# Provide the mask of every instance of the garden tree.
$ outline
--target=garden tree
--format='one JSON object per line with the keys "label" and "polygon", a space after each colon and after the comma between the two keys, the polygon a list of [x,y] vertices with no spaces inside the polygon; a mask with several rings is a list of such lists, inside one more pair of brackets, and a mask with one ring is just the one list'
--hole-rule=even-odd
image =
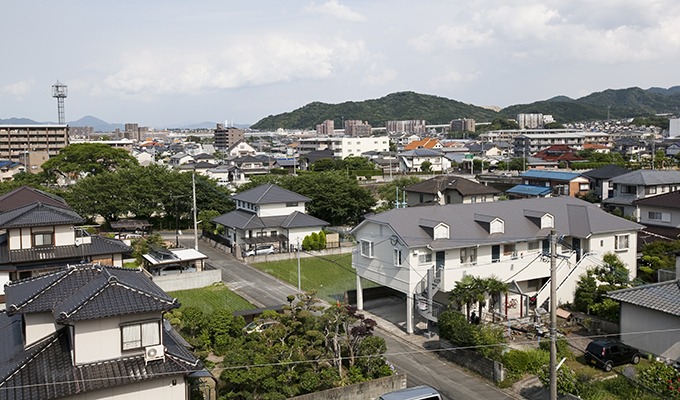
{"label": "garden tree", "polygon": [[494,312],[493,317],[495,321],[495,316],[496,306],[500,304],[500,298],[502,294],[506,294],[508,291],[508,284],[500,280],[496,276],[492,275],[492,276],[486,279],[484,284],[486,292],[490,297],[490,304],[489,309]]}
{"label": "garden tree", "polygon": [[61,150],[58,155],[49,159],[42,165],[42,169],[50,174],[58,173],[65,176],[77,178],[82,176],[95,175],[107,171],[114,171],[121,168],[126,168],[138,164],[136,159],[128,152],[124,149],[112,147],[106,144],[98,143],[81,143],[68,145]]}
{"label": "garden tree", "polygon": [[[557,372],[557,392],[562,395],[569,394],[577,396],[579,393],[578,389],[579,383],[575,373],[568,365],[563,365]],[[550,387],[550,368],[547,366],[543,366],[540,370],[538,376],[544,387]]]}
{"label": "garden tree", "polygon": [[404,201],[402,197],[403,189],[412,184],[420,182],[422,179],[416,176],[412,176],[408,177],[399,177],[379,186],[376,190],[376,195],[382,204],[376,209],[376,212],[383,212],[392,209],[396,207],[396,203],[397,189],[399,192],[400,203]]}
{"label": "garden tree", "polygon": [[449,300],[454,304],[458,310],[461,310],[464,305],[468,322],[470,319],[470,314],[472,306],[478,299],[478,297],[480,290],[477,279],[470,275],[465,275],[463,278],[456,282],[455,286],[449,295]]}
{"label": "garden tree", "polygon": [[582,150],[577,152],[577,155],[588,160],[588,162],[595,163],[625,165],[626,163],[623,157],[620,153],[603,153],[597,152],[593,150]]}
{"label": "garden tree", "polygon": [[591,190],[586,193],[586,194],[578,196],[581,199],[588,202],[593,203],[598,203],[601,201],[600,197],[595,190]]}
{"label": "garden tree", "polygon": [[660,269],[675,271],[675,265],[676,253],[680,251],[680,239],[673,241],[657,241],[649,243],[643,245],[642,250],[642,256],[637,277],[648,283],[657,282],[657,275]]}
{"label": "garden tree", "polygon": [[667,157],[664,151],[665,150],[657,150],[654,155],[654,167],[657,169],[664,169],[668,167],[672,166],[672,159]]}
{"label": "garden tree", "polygon": [[355,171],[360,170],[360,171],[375,170],[375,164],[367,158],[360,156],[348,156],[343,160],[345,168],[351,171]]}
{"label": "garden tree", "polygon": [[680,399],[680,373],[671,365],[657,361],[651,361],[648,366],[637,371],[636,376],[636,381],[649,390],[650,390],[666,399]]}
{"label": "garden tree", "polygon": [[478,325],[469,323],[463,314],[454,310],[447,310],[441,314],[438,318],[439,333],[441,338],[451,342],[457,346],[466,347],[472,347],[481,354],[485,356],[496,360],[500,360],[503,353],[505,340],[503,327],[494,325]]}
{"label": "garden tree", "polygon": [[295,176],[268,175],[252,177],[251,182],[240,186],[239,192],[253,188],[266,183],[272,183],[279,186],[310,198],[311,202],[307,204],[306,213],[329,222],[332,226],[345,225],[355,225],[362,220],[364,215],[370,211],[375,204],[375,200],[367,189],[360,187],[357,180],[340,171],[329,171],[316,173],[306,173]]}
{"label": "garden tree", "polygon": [[135,259],[138,265],[142,265],[144,261],[143,255],[148,253],[151,246],[164,247],[164,241],[162,237],[158,234],[152,234],[142,237],[133,239],[131,242],[131,246],[133,249],[132,255]]}
{"label": "garden tree", "polygon": [[311,171],[318,172],[328,171],[343,170],[343,165],[342,160],[337,159],[333,158],[324,158],[318,160],[311,164],[310,169]]}
{"label": "garden tree", "polygon": [[621,260],[613,253],[608,253],[603,257],[604,265],[588,270],[586,274],[581,276],[577,284],[574,297],[574,308],[578,311],[589,313],[613,321],[618,320],[619,306],[617,302],[604,296],[609,291],[627,288],[630,284],[628,270]]}
{"label": "garden tree", "polygon": [[429,161],[425,161],[421,163],[421,167],[420,168],[422,172],[429,172],[431,171],[432,163]]}
{"label": "garden tree", "polygon": [[200,229],[216,234],[221,233],[225,228],[221,225],[217,225],[211,221],[222,214],[215,210],[202,210],[198,212],[199,228]]}
{"label": "garden tree", "polygon": [[[70,187],[64,194],[70,206],[82,215],[92,220],[98,216],[102,217],[109,223],[124,217],[131,216],[140,219],[153,219],[166,218],[175,221],[176,216],[188,220],[192,218],[192,173],[182,173],[153,164],[149,166],[136,166],[88,176]],[[218,186],[215,181],[201,175],[195,175],[197,210],[214,210],[221,214],[234,208],[226,190]]]}
{"label": "garden tree", "polygon": [[497,164],[497,170],[508,171],[523,171],[525,167],[525,162],[523,158],[514,158],[509,161],[502,161]]}

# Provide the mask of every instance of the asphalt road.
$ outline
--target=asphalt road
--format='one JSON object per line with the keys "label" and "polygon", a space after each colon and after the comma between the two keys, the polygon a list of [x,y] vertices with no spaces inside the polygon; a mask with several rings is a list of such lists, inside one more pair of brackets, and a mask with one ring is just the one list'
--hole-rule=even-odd
{"label": "asphalt road", "polygon": [[[521,397],[513,396],[499,389],[482,379],[468,373],[458,366],[439,357],[433,352],[428,351],[421,345],[409,342],[409,336],[404,332],[395,333],[392,329],[378,329],[377,334],[385,339],[388,350],[387,360],[398,370],[406,373],[408,386],[429,385],[438,389],[447,400],[471,400],[475,399],[496,400],[516,399]],[[199,250],[209,257],[209,263],[222,271],[222,280],[232,290],[258,307],[272,307],[287,304],[286,296],[297,293],[297,288],[258,270],[228,254],[214,248],[202,241],[199,241]],[[180,244],[185,247],[194,247],[193,237],[186,234],[180,237]],[[162,233],[164,237],[174,240],[174,233]]]}

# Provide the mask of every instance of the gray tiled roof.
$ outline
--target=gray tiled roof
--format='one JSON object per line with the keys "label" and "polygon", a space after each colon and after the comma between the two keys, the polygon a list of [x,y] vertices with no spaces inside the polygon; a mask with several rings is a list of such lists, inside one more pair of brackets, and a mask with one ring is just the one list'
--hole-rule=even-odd
{"label": "gray tiled roof", "polygon": [[64,206],[58,206],[36,202],[0,214],[0,228],[6,229],[12,228],[42,226],[59,225],[70,225],[83,223],[84,219],[71,209]]}
{"label": "gray tiled roof", "polygon": [[661,207],[666,208],[680,208],[680,191],[673,192],[657,195],[641,199],[635,200],[633,204],[637,205]]}
{"label": "gray tiled roof", "polygon": [[634,201],[638,199],[639,198],[635,195],[619,195],[621,196],[616,196],[605,199],[601,202],[604,204],[631,205],[632,205]]}
{"label": "gray tiled roof", "polygon": [[241,210],[235,210],[217,217],[211,221],[229,227],[240,229],[260,229],[280,227],[287,228],[310,227],[319,227],[329,225],[329,223],[312,216],[297,211],[288,215],[265,217],[259,217],[255,214]]}
{"label": "gray tiled roof", "polygon": [[295,202],[309,202],[311,199],[273,184],[265,184],[237,194],[231,197],[235,200],[238,200],[254,204],[269,204]]}
{"label": "gray tiled roof", "polygon": [[[451,204],[442,206],[420,207],[394,209],[383,213],[367,217],[353,232],[360,230],[363,225],[371,222],[387,225],[397,233],[407,246],[412,247],[430,245],[434,248],[441,249],[467,247],[474,244],[513,243],[524,240],[535,240],[539,236],[544,236],[548,233],[535,224],[535,218],[525,216],[525,210],[548,213],[554,217],[555,231],[561,235],[584,237],[592,234],[639,230],[643,226],[605,212],[595,205],[567,196],[559,197],[524,199],[483,203]],[[441,221],[449,226],[450,238],[433,240],[419,224],[422,219]],[[491,235],[476,221],[480,214],[487,218],[498,217],[504,221],[504,233]]]}
{"label": "gray tiled roof", "polygon": [[0,245],[0,271],[3,265],[10,264],[17,264],[33,262],[42,262],[62,260],[75,260],[90,256],[113,254],[122,254],[132,252],[132,248],[126,245],[120,240],[105,238],[98,235],[92,235],[90,243],[85,243],[81,245],[52,246],[48,247],[35,247],[26,249],[12,250],[7,250],[7,243]]}
{"label": "gray tiled roof", "polygon": [[611,179],[612,183],[627,185],[638,185],[645,186],[667,184],[680,183],[680,171],[662,170],[637,170],[621,175],[617,176]]}
{"label": "gray tiled roof", "polygon": [[32,203],[39,202],[46,204],[64,207],[68,207],[66,201],[61,197],[27,186],[22,186],[0,196],[0,212],[3,212],[24,206]]}
{"label": "gray tiled roof", "polygon": [[581,174],[591,179],[608,179],[625,174],[631,172],[627,168],[611,164],[613,165],[608,165],[595,169],[587,171]]}
{"label": "gray tiled roof", "polygon": [[443,175],[410,185],[407,186],[403,189],[408,192],[435,194],[449,190],[453,190],[458,191],[461,195],[465,196],[481,194],[498,194],[502,192],[492,187],[477,183],[461,177],[452,175]]}
{"label": "gray tiled roof", "polygon": [[[167,330],[163,330],[163,340],[165,347],[165,360],[152,361],[147,363],[142,355],[128,357],[87,364],[74,365],[71,355],[72,344],[69,339],[68,328],[64,327],[28,349],[3,354],[0,358],[0,398],[19,400],[42,399],[56,399],[139,382],[163,377],[188,375],[203,369],[202,363],[185,349],[181,348]],[[0,333],[5,338],[12,330],[21,332],[21,326],[0,326]],[[0,315],[0,323],[4,319]]]}
{"label": "gray tiled roof", "polygon": [[178,306],[177,302],[151,281],[141,270],[102,266],[88,264],[68,267],[46,275],[8,283],[5,288],[8,314],[51,311],[58,322],[63,323],[72,321],[138,313],[170,310]]}
{"label": "gray tiled roof", "polygon": [[631,288],[608,292],[607,296],[615,300],[662,312],[676,316],[680,316],[680,287],[678,281],[674,280],[654,284],[638,286]]}

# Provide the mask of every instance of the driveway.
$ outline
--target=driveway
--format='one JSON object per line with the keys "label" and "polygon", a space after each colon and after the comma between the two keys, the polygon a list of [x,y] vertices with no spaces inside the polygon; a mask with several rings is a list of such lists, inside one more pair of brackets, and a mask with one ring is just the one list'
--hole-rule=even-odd
{"label": "driveway", "polygon": [[[406,334],[403,328],[405,315],[405,300],[392,298],[365,302],[365,314],[378,322],[377,335],[385,339],[388,349],[387,360],[399,370],[406,372],[409,387],[423,384],[432,386],[441,391],[445,399],[456,399],[471,400],[475,399],[496,400],[521,399],[520,395],[496,387],[488,382],[467,372],[460,367],[439,357],[432,350],[432,339],[417,334],[411,335]],[[297,288],[258,270],[230,255],[209,245],[205,242],[199,240],[199,251],[208,256],[211,264],[222,271],[222,280],[229,288],[258,307],[280,306],[288,303],[286,297],[297,292]],[[194,242],[193,236],[186,234],[179,237],[180,245],[193,248]],[[160,234],[174,240],[174,231]]]}

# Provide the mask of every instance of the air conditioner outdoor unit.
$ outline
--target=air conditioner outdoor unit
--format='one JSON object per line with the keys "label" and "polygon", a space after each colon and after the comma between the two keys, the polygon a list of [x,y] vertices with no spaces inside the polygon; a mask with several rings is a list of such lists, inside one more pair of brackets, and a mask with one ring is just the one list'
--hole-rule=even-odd
{"label": "air conditioner outdoor unit", "polygon": [[153,346],[147,346],[144,350],[144,354],[145,362],[147,362],[155,360],[164,359],[165,354],[163,345],[157,345]]}

